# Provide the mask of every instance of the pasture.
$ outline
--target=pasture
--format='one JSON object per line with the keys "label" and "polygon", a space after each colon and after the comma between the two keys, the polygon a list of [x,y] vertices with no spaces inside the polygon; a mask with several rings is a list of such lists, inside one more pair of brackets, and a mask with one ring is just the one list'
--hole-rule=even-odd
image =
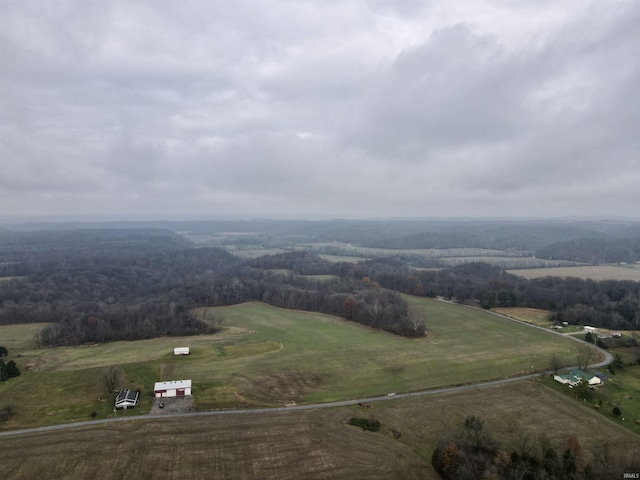
{"label": "pasture", "polygon": [[[430,456],[441,435],[461,426],[465,416],[473,414],[485,420],[488,429],[509,452],[516,450],[526,437],[539,448],[538,438],[559,451],[565,451],[569,437],[575,435],[583,448],[585,460],[590,462],[606,442],[611,456],[629,459],[640,451],[640,437],[599,416],[592,408],[583,406],[536,381],[527,381],[506,385],[473,389],[467,392],[444,394],[376,403],[365,412],[358,406],[329,409],[275,413],[188,417],[118,423],[0,438],[0,457],[4,478],[51,480],[85,478],[97,480],[117,478],[174,478],[182,475],[191,478],[259,479],[439,479],[430,464]],[[349,417],[372,415],[383,424],[380,432],[366,432],[347,424]]]}
{"label": "pasture", "polygon": [[35,339],[36,335],[47,323],[31,323],[29,324],[5,325],[0,325],[0,344],[6,347],[11,354],[20,353],[20,350],[27,349],[33,349],[37,347]]}
{"label": "pasture", "polygon": [[640,281],[640,266],[632,265],[602,265],[598,266],[584,266],[564,267],[540,268],[509,270],[507,272],[529,279],[539,278],[548,276],[573,277],[584,279],[591,279],[596,281],[607,280],[623,280]]}
{"label": "pasture", "polygon": [[[411,307],[424,314],[430,335],[419,339],[407,339],[323,314],[286,310],[255,302],[214,309],[224,317],[224,333],[189,337],[165,337],[134,342],[116,342],[90,346],[48,349],[24,349],[22,358],[16,359],[23,375],[2,385],[0,402],[19,405],[17,412],[2,428],[58,423],[86,418],[95,411],[99,418],[109,415],[112,398],[99,390],[97,378],[101,369],[111,364],[121,364],[127,375],[127,387],[142,388],[146,400],[138,411],[150,404],[149,394],[154,381],[191,378],[194,383],[193,390],[197,408],[206,409],[287,405],[359,398],[502,378],[547,369],[551,357],[557,353],[567,365],[574,363],[579,345],[575,342],[512,322],[483,311],[423,298],[407,297]],[[173,357],[174,346],[190,346],[192,355],[186,357]]]}

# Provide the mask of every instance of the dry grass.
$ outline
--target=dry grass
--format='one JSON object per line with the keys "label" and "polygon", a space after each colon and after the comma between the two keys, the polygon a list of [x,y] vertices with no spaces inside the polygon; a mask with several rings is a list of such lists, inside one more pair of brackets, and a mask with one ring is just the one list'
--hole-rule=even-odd
{"label": "dry grass", "polygon": [[625,280],[640,281],[640,268],[632,265],[622,266],[604,265],[602,266],[587,266],[565,267],[524,269],[510,270],[507,272],[529,279],[544,277],[548,276],[571,277],[586,279],[592,279],[597,281],[604,280]]}
{"label": "dry grass", "polygon": [[534,325],[544,327],[549,327],[552,323],[548,320],[550,312],[545,310],[530,308],[511,307],[509,308],[493,308],[492,310],[496,312]]}
{"label": "dry grass", "polygon": [[[536,438],[543,434],[557,450],[566,450],[568,436],[575,435],[585,449],[586,460],[590,462],[591,450],[606,440],[612,451],[632,455],[640,450],[640,437],[603,418],[596,412],[534,381],[529,381],[459,393],[397,400],[374,404],[365,411],[358,406],[314,411],[194,417],[143,421],[0,438],[0,459],[4,478],[49,480],[87,478],[98,480],[118,478],[150,479],[155,478],[288,479],[438,479],[429,462],[430,456],[440,436],[459,427],[465,416],[472,414],[484,419],[489,430],[510,452],[523,433]],[[374,415],[383,425],[380,433],[365,432],[347,424],[349,417]],[[398,441],[391,433],[392,429],[402,434]]]}
{"label": "dry grass", "polygon": [[32,349],[36,348],[35,334],[49,324],[45,323],[31,323],[28,324],[0,325],[0,345],[5,346],[9,351],[12,356],[15,353],[21,353],[21,350],[28,349]]}

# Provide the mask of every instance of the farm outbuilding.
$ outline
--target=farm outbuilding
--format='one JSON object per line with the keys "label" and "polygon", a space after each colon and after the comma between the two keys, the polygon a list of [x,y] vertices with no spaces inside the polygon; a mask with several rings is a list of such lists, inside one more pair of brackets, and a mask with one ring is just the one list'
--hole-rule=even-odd
{"label": "farm outbuilding", "polygon": [[175,348],[174,349],[174,355],[189,355],[190,353],[190,348],[188,347],[177,347]]}
{"label": "farm outbuilding", "polygon": [[154,388],[154,396],[157,398],[182,396],[191,395],[191,380],[179,380],[177,381],[172,381],[156,382]]}
{"label": "farm outbuilding", "polygon": [[140,392],[132,390],[121,390],[115,401],[115,408],[125,408],[132,407],[138,404],[139,396]]}

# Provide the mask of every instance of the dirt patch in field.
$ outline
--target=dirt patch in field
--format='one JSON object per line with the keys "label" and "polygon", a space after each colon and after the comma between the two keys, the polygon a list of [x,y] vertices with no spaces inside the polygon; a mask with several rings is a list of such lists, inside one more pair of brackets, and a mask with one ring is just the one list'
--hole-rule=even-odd
{"label": "dirt patch in field", "polygon": [[250,387],[245,389],[254,393],[259,401],[268,401],[270,404],[274,398],[280,399],[279,403],[285,404],[293,404],[302,400],[305,395],[309,392],[317,390],[327,381],[324,376],[315,372],[309,371],[304,371],[300,372],[283,372],[266,375],[259,378],[238,375],[234,378],[239,379],[242,383],[246,382]]}

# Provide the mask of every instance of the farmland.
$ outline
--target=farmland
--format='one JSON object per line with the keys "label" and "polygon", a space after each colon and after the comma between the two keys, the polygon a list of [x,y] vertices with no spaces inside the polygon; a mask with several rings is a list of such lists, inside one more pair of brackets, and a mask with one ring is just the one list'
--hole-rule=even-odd
{"label": "farmland", "polygon": [[634,265],[601,265],[597,266],[584,266],[562,267],[540,268],[509,270],[509,273],[521,276],[527,279],[539,278],[548,276],[569,277],[574,277],[584,279],[590,279],[598,281],[603,280],[623,280],[640,281],[640,266]]}
{"label": "farmland", "polygon": [[496,312],[540,327],[550,327],[551,323],[549,320],[549,311],[530,308],[507,307],[503,308],[498,307],[491,309]]}
{"label": "farmland", "polygon": [[485,419],[487,426],[499,441],[515,448],[522,438],[542,439],[558,450],[565,450],[569,436],[575,435],[584,448],[585,460],[592,461],[593,455],[605,443],[616,456],[629,457],[640,450],[640,437],[620,427],[615,421],[601,418],[589,407],[583,406],[536,381],[481,388],[461,394],[445,394],[384,402],[373,405],[366,413],[380,420],[383,429],[377,433],[365,432],[346,423],[351,416],[362,415],[362,408],[352,407],[294,412],[170,418],[78,428],[50,433],[35,433],[16,437],[0,438],[0,457],[5,478],[20,479],[38,478],[42,480],[88,478],[98,480],[116,478],[166,478],[168,473],[195,478],[219,477],[229,479],[330,479],[370,478],[375,479],[439,479],[430,464],[430,456],[441,434],[461,426],[464,416],[472,414]]}
{"label": "farmland", "polygon": [[378,257],[398,257],[405,258],[410,262],[425,262],[443,267],[451,267],[468,263],[482,262],[503,268],[520,269],[530,269],[560,267],[566,267],[580,264],[576,262],[560,260],[539,259],[526,254],[512,251],[477,248],[426,248],[404,249],[363,247],[347,243],[334,241],[335,242],[303,243],[295,243],[283,248],[226,244],[224,246],[229,252],[241,258],[249,259],[291,251],[307,251],[315,253],[332,262],[356,262]]}
{"label": "farmland", "polygon": [[[576,360],[576,342],[517,324],[482,311],[422,298],[407,297],[412,307],[422,312],[427,320],[429,335],[420,339],[407,339],[326,315],[281,309],[255,302],[214,309],[225,318],[223,334],[175,338],[167,337],[131,342],[115,342],[90,346],[46,349],[29,348],[34,327],[26,324],[21,346],[16,326],[0,327],[0,337],[5,339],[4,328],[16,339],[13,344],[24,356],[16,360],[24,374],[2,386],[1,402],[21,405],[16,414],[5,424],[4,428],[58,423],[86,418],[95,411],[99,418],[109,415],[112,407],[109,398],[98,392],[97,377],[101,369],[110,364],[123,364],[130,387],[151,391],[154,381],[184,378],[193,379],[196,404],[201,409],[229,408],[323,402],[468,383],[517,375],[547,368],[552,355],[559,354],[568,365]],[[173,346],[190,346],[192,355],[188,357],[173,357]],[[139,410],[150,406],[148,396]],[[72,398],[64,395],[71,389],[75,392]]]}

